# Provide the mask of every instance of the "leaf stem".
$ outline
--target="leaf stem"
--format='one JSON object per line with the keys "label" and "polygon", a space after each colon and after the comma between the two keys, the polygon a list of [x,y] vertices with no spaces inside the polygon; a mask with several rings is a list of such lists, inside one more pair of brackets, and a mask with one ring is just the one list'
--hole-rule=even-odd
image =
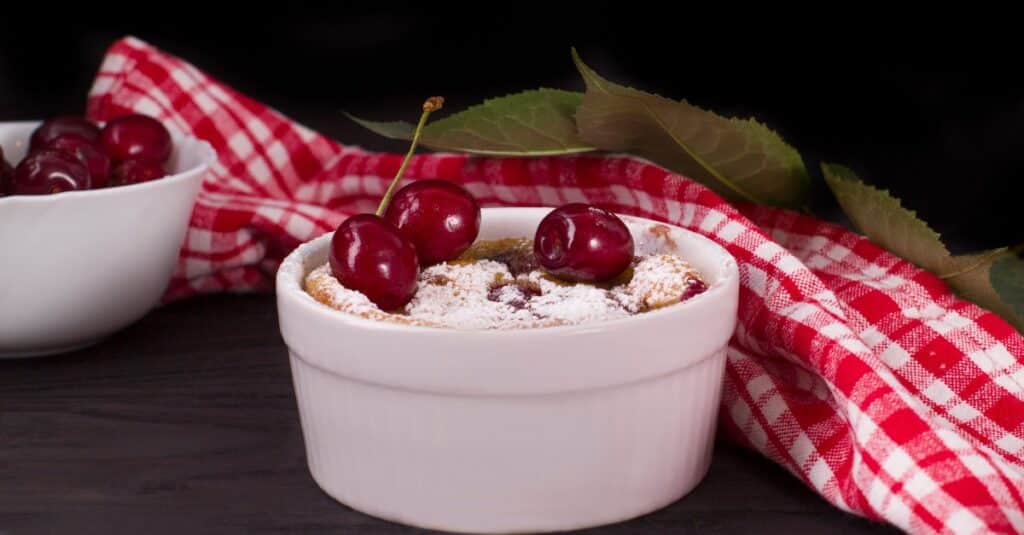
{"label": "leaf stem", "polygon": [[423,111],[415,130],[409,149],[396,174],[389,186],[380,202],[375,214],[379,217],[383,216],[393,196],[395,190],[403,174],[407,168],[418,144],[428,117],[433,112],[442,108],[444,100],[442,96],[434,96],[427,99],[422,106]]}

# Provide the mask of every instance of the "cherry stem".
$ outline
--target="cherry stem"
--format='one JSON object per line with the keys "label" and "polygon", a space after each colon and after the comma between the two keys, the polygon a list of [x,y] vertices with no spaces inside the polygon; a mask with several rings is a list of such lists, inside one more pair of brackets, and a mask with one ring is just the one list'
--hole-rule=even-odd
{"label": "cherry stem", "polygon": [[410,147],[402,163],[379,204],[376,213],[377,217],[382,217],[386,210],[391,200],[395,190],[402,176],[409,164],[417,146],[429,115],[433,112],[442,108],[444,100],[443,97],[435,96],[427,99],[422,106],[423,111],[415,130]]}

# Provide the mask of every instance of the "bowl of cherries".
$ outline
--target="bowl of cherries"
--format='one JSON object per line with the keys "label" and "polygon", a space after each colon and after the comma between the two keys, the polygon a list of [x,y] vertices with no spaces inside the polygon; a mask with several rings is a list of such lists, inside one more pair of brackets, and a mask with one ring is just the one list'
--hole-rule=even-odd
{"label": "bowl of cherries", "polygon": [[335,230],[298,247],[283,261],[276,278],[279,322],[288,350],[310,471],[317,484],[337,501],[372,515],[419,527],[469,533],[529,533],[579,529],[635,518],[670,504],[697,486],[709,468],[728,342],[735,328],[739,286],[738,264],[727,251],[704,236],[652,220],[616,214],[595,206],[572,202],[553,209],[529,207],[480,208],[470,191],[457,184],[425,178],[397,189],[404,163],[374,213],[352,215]]}
{"label": "bowl of cherries", "polygon": [[206,171],[217,156],[206,142],[169,131],[160,121],[144,115],[128,114],[99,125],[79,116],[60,116],[41,122],[0,122],[0,250],[4,250],[0,276],[0,359],[57,353],[88,345],[138,320],[159,301],[175,265],[195,199]]}

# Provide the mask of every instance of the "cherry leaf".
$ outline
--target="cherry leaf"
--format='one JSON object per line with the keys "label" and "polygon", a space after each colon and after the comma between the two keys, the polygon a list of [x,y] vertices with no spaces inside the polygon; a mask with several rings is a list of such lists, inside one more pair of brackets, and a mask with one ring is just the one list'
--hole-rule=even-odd
{"label": "cherry leaf", "polygon": [[586,84],[587,90],[575,115],[582,140],[603,150],[627,152],[644,157],[668,169],[699,181],[727,198],[796,209],[805,205],[810,185],[809,176],[799,153],[784,142],[780,136],[754,119],[725,118],[682,101],[676,101],[608,81],[587,66],[573,49],[573,59]]}
{"label": "cherry leaf", "polygon": [[901,202],[887,191],[876,188],[863,182],[848,168],[832,164],[821,164],[825,180],[845,213],[861,233],[880,246],[942,278],[959,295],[999,315],[1024,333],[1024,316],[1021,312],[1021,286],[1024,279],[1024,264],[1014,257],[1009,248],[1000,248],[973,254],[953,256],[943,243],[940,236],[912,211],[902,206]]}
{"label": "cherry leaf", "polygon": [[343,112],[347,117],[361,126],[378,134],[391,139],[404,140],[411,140],[415,131],[415,124],[404,121],[374,121],[360,118],[346,112]]}
{"label": "cherry leaf", "polygon": [[826,181],[843,210],[860,231],[883,248],[934,273],[940,270],[948,262],[951,255],[938,234],[919,218],[916,213],[903,207],[900,200],[890,195],[888,191],[878,189],[861,181],[851,169],[838,165],[822,163],[822,170]]}
{"label": "cherry leaf", "polygon": [[[595,149],[584,143],[578,135],[574,118],[575,111],[582,98],[580,93],[544,88],[487,100],[480,104],[428,124],[423,131],[421,143],[435,150],[454,151],[497,156],[540,156],[570,154],[591,151]],[[401,121],[381,122],[367,120],[348,115],[355,122],[383,136],[395,139],[410,140],[415,129],[413,124]]]}
{"label": "cherry leaf", "polygon": [[[995,260],[990,271],[990,282],[1004,302],[1013,309],[1018,318],[1024,318],[1024,261],[1014,255],[1005,255]],[[1024,327],[1018,324],[1018,329],[1024,331]]]}

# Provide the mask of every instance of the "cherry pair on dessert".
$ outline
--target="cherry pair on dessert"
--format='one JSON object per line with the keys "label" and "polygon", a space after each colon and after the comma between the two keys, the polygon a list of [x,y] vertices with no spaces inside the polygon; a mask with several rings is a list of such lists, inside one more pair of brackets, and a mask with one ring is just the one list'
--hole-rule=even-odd
{"label": "cherry pair on dessert", "polygon": [[404,306],[414,296],[420,268],[456,258],[472,245],[479,231],[480,209],[471,195],[458,185],[438,180],[425,180],[412,183],[398,191],[386,208],[382,217],[374,214],[362,214],[351,217],[339,226],[332,239],[330,262],[334,274],[344,286],[360,291],[383,310],[393,310]]}
{"label": "cherry pair on dessert", "polygon": [[414,152],[427,117],[443,105],[443,98],[433,97],[424,103],[423,112],[412,141],[410,149],[378,207],[376,214],[361,214],[349,218],[340,225],[333,235],[329,260],[333,275],[346,287],[361,292],[383,310],[394,310],[407,304],[415,293],[420,268],[459,257],[475,240],[480,228],[480,209],[472,195],[460,186],[440,180],[427,180],[411,183],[392,195]]}
{"label": "cherry pair on dessert", "polygon": [[132,114],[116,118],[101,129],[85,118],[74,116],[61,116],[46,121],[31,135],[29,154],[11,171],[6,161],[0,172],[0,194],[42,195],[74,190],[95,189],[113,185],[123,185],[147,181],[165,176],[164,165],[172,151],[172,142],[169,132],[160,122],[148,116]]}

